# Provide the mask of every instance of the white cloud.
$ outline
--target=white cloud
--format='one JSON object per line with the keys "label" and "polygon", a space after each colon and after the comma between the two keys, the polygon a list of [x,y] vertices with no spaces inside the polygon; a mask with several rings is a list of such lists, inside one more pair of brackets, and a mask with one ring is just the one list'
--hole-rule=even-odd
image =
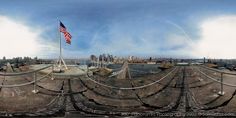
{"label": "white cloud", "polygon": [[[236,52],[235,54],[236,46],[236,15],[231,15],[229,16],[220,16],[207,19],[202,22],[199,27],[200,31],[199,35],[199,39],[192,42],[188,39],[190,39],[184,31],[174,25],[168,24],[164,24],[167,28],[167,29],[164,35],[159,28],[158,25],[154,28],[150,29],[149,27],[136,26],[138,27],[135,29],[142,29],[133,31],[130,29],[133,29],[132,25],[125,27],[124,25],[112,26],[105,28],[105,32],[103,31],[98,31],[91,43],[91,49],[86,52],[82,52],[75,50],[63,50],[64,57],[72,57],[79,56],[83,55],[83,57],[92,53],[98,54],[103,53],[109,53],[117,55],[133,55],[145,55],[162,56],[183,57],[190,56],[199,57],[222,58],[236,58]],[[18,21],[16,21],[4,16],[0,16],[0,59],[4,56],[8,58],[19,56],[32,56],[56,58],[58,57],[58,42],[51,42],[47,39],[40,37],[41,33],[43,33],[43,29],[30,27]],[[125,29],[128,27],[129,29]]]}
{"label": "white cloud", "polygon": [[[167,22],[162,22],[154,24],[150,24],[146,23],[143,24],[139,22],[135,23],[130,22],[125,24],[124,22],[119,23],[119,22],[114,24],[107,27],[103,27],[103,28],[98,30],[91,42],[91,53],[111,53],[117,55],[121,55],[125,56],[132,55],[157,56],[162,57],[162,56],[179,57],[185,57],[191,54],[190,49],[188,38],[184,32],[174,25]],[[162,30],[163,27],[166,30]]]}
{"label": "white cloud", "polygon": [[55,44],[40,37],[41,31],[41,30],[34,28],[32,28],[18,21],[16,21],[4,16],[0,16],[0,58],[4,56],[7,56],[5,57],[10,58],[20,56],[32,56],[30,57],[39,56],[48,55],[55,50],[56,50]]}
{"label": "white cloud", "polygon": [[199,57],[204,57],[202,56],[213,58],[236,58],[236,32],[236,16],[234,15],[230,15],[232,16],[221,16],[210,18],[202,22],[202,23],[200,26],[200,40],[195,44],[193,52],[192,52],[194,56]]}

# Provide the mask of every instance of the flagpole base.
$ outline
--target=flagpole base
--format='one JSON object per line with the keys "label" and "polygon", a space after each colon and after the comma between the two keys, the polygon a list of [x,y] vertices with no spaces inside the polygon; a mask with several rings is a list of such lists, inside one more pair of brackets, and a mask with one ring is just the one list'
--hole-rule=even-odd
{"label": "flagpole base", "polygon": [[65,72],[65,70],[58,68],[56,69],[54,69],[53,72],[56,73],[61,73]]}
{"label": "flagpole base", "polygon": [[220,91],[219,90],[218,95],[222,96],[226,93],[224,91]]}

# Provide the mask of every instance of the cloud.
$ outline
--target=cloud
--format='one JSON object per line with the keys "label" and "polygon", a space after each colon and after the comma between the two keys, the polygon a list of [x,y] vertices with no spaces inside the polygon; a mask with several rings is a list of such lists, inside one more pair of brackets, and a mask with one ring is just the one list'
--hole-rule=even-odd
{"label": "cloud", "polygon": [[185,33],[173,24],[167,22],[163,22],[155,20],[149,20],[137,19],[133,20],[131,19],[113,23],[108,26],[103,27],[98,30],[91,42],[91,53],[111,53],[116,55],[129,56],[127,55],[150,56],[157,56],[162,57],[160,56],[177,57],[188,57],[190,48],[188,38]]}
{"label": "cloud", "polygon": [[[67,48],[63,49],[63,57],[70,58],[85,57],[94,54],[109,53],[120,56],[136,55],[139,56],[157,56],[161,57],[165,56],[172,57],[179,57],[183,58],[194,57],[227,58],[236,58],[236,53],[234,52],[236,49],[236,15],[226,15],[224,16],[219,16],[206,19],[203,19],[199,26],[199,35],[195,41],[194,39],[194,43],[181,26],[176,26],[177,24],[152,21],[146,21],[138,20],[134,21],[130,20],[126,20],[118,22],[117,21],[99,29],[90,42],[89,40],[90,46],[86,51]],[[36,56],[44,58],[57,58],[59,54],[58,41],[53,40],[46,39],[50,37],[42,37],[43,33],[45,36],[45,29],[39,28],[33,26],[29,26],[21,22],[5,16],[0,16],[0,57],[6,56],[8,58],[19,56],[29,56],[33,57]]]}
{"label": "cloud", "polygon": [[236,54],[235,52],[236,48],[235,43],[236,45],[236,16],[234,15],[228,15],[226,16],[220,16],[209,18],[205,20],[201,23],[200,28],[201,34],[200,32],[200,37],[199,41],[195,44],[192,54],[197,57],[201,57],[220,58],[236,58]]}
{"label": "cloud", "polygon": [[5,16],[0,16],[0,57],[6,56],[8,58],[16,57],[21,56],[21,57],[26,56],[30,56],[32,57],[37,56],[41,57],[43,56],[52,54],[56,49],[55,44],[41,37],[41,35],[43,32],[43,30],[35,28],[28,26],[23,23],[19,21],[14,20]]}

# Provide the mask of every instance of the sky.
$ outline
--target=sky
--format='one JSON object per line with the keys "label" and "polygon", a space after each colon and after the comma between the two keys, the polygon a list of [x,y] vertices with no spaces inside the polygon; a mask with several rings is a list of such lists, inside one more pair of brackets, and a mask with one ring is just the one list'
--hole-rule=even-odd
{"label": "sky", "polygon": [[[236,59],[236,48],[236,1],[230,0],[42,0],[38,1],[32,0],[1,0],[0,9],[0,58],[4,56],[10,58],[20,56],[27,56],[43,58],[57,58],[59,55],[59,34],[62,38],[63,58],[81,58],[88,57],[92,54],[98,55],[103,53],[107,54],[111,54],[119,56],[132,56],[150,57],[148,56],[159,57],[190,58],[217,58]],[[65,26],[72,36],[71,45],[66,44],[63,35],[58,32],[59,19]]]}

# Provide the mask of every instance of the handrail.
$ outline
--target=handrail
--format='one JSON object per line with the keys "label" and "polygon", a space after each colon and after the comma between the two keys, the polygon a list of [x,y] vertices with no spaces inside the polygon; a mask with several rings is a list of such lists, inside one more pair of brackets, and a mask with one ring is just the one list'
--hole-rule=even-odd
{"label": "handrail", "polygon": [[158,80],[148,84],[142,86],[134,87],[126,87],[128,88],[121,87],[117,87],[104,84],[92,79],[92,78],[89,77],[88,72],[87,74],[87,78],[91,81],[99,85],[113,89],[124,90],[130,90],[141,89],[152,85],[159,82],[164,79],[168,76],[174,71],[176,70],[176,66],[174,69],[165,75],[165,76]]}
{"label": "handrail", "polygon": [[140,70],[132,69],[128,69],[131,71],[138,72],[147,73],[151,73],[156,74],[160,72],[161,71],[156,72],[158,71],[150,71],[148,72]]}
{"label": "handrail", "polygon": [[19,84],[7,85],[0,85],[0,87],[5,88],[17,87],[29,85],[34,83],[43,79],[49,75],[53,73],[54,72],[49,72],[49,73],[42,77],[36,80],[31,81],[26,83]]}
{"label": "handrail", "polygon": [[224,74],[232,75],[236,75],[236,73],[229,72],[225,72],[215,69],[204,66],[200,66],[202,67],[210,70]]}
{"label": "handrail", "polygon": [[53,66],[51,63],[50,65],[40,68],[36,70],[26,72],[14,73],[0,73],[0,76],[16,76],[21,75],[30,74],[38,71],[43,70],[52,66]]}
{"label": "handrail", "polygon": [[218,82],[216,83],[221,83],[227,86],[234,87],[236,87],[236,85],[231,84],[222,82],[217,80],[214,78],[210,76],[209,76],[205,73],[198,69],[197,68],[198,71],[208,78],[212,80]]}

